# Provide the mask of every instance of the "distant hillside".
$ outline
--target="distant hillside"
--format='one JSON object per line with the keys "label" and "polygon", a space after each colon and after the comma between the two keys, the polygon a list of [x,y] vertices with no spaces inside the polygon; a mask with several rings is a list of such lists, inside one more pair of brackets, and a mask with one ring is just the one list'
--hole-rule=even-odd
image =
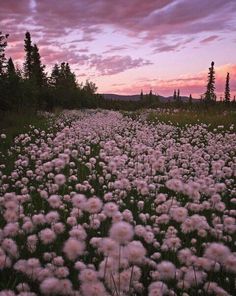
{"label": "distant hillside", "polygon": [[128,101],[136,101],[140,100],[140,95],[126,95],[110,94],[101,94],[103,95],[105,99],[115,100]]}
{"label": "distant hillside", "polygon": [[[103,95],[105,99],[115,100],[124,101],[139,101],[140,99],[140,95],[127,95],[109,94],[101,94]],[[173,100],[173,96],[166,97],[162,96],[159,96],[159,100],[162,102],[172,102]],[[182,96],[181,99],[184,102],[188,102],[189,98],[190,97],[184,96]],[[199,100],[195,98],[193,98],[193,103],[194,101],[196,102]]]}

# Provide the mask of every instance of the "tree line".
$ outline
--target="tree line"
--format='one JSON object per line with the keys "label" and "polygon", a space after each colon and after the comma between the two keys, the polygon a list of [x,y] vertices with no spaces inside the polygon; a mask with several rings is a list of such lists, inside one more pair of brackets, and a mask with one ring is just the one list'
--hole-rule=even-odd
{"label": "tree line", "polygon": [[[142,108],[173,107],[182,107],[188,105],[193,106],[193,99],[191,93],[187,102],[183,102],[179,89],[174,91],[172,98],[163,102],[158,95],[153,94],[152,90],[147,94],[140,93],[140,100],[136,101],[121,101],[105,99],[102,95],[96,93],[97,89],[96,85],[92,82],[87,80],[85,84],[78,83],[75,75],[71,70],[69,63],[64,61],[54,65],[49,75],[45,72],[46,67],[42,62],[37,44],[32,43],[30,32],[25,33],[24,45],[25,57],[22,69],[16,67],[12,58],[6,59],[5,52],[9,35],[5,35],[0,32],[0,111],[15,110],[15,111],[30,110],[36,111],[41,110],[53,111],[56,107],[69,109],[78,108],[101,108],[119,110],[136,110]],[[214,61],[209,69],[206,91],[198,101],[198,105],[206,104],[210,105],[216,103]],[[224,99],[225,103],[235,106],[235,96],[233,101],[231,100],[230,89],[230,76],[227,72]]]}
{"label": "tree line", "polygon": [[5,35],[0,32],[0,110],[4,111],[9,110],[14,110],[18,111],[25,110],[44,110],[53,111],[56,107],[67,108],[94,108],[101,104],[104,98],[100,95],[96,94],[97,86],[92,82],[87,80],[85,84],[78,84],[75,74],[71,70],[69,63],[64,61],[59,64],[55,64],[49,76],[45,70],[45,65],[43,65],[37,44],[32,43],[30,32],[26,32],[24,42],[25,59],[22,69],[16,67],[12,58],[6,59],[5,52],[9,35]]}
{"label": "tree line", "polygon": [[[202,103],[209,105],[215,104],[217,101],[217,96],[215,92],[215,75],[214,62],[212,62],[210,67],[209,69],[207,82],[205,94],[201,95],[201,99],[197,102]],[[221,97],[218,103],[221,102],[228,104],[230,103],[235,105],[235,96],[231,101],[230,84],[230,73],[227,73],[226,77],[225,86],[224,97]],[[180,94],[180,90],[178,88],[176,91],[175,89],[172,98],[172,105],[179,106],[180,106],[184,103]],[[150,99],[152,102],[153,96],[152,91],[151,89],[149,94],[144,95],[142,90],[141,89],[140,98],[141,101],[146,100],[146,102],[150,102]],[[187,103],[192,104],[193,102],[192,94],[190,94]],[[156,100],[157,98],[158,100],[158,96],[154,96]]]}

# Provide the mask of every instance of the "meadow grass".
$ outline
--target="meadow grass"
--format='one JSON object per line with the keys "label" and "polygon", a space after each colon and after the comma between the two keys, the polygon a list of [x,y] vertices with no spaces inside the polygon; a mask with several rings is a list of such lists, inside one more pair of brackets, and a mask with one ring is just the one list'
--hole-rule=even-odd
{"label": "meadow grass", "polygon": [[36,112],[32,112],[26,111],[28,112],[8,112],[0,113],[0,135],[5,133],[6,138],[0,140],[0,163],[7,163],[7,172],[9,172],[13,169],[15,160],[17,155],[16,153],[11,151],[14,146],[14,139],[21,134],[30,133],[33,129],[44,130],[48,130],[53,123],[43,116],[35,113]]}
{"label": "meadow grass", "polygon": [[208,125],[208,129],[211,130],[218,128],[221,130],[229,130],[231,126],[231,131],[236,131],[236,111],[225,111],[221,112],[219,111],[215,112],[215,110],[202,110],[198,111],[194,110],[180,110],[176,112],[162,112],[152,111],[147,115],[147,120],[151,122],[163,122],[167,124],[172,124],[181,127],[183,127],[187,125],[204,124]]}
{"label": "meadow grass", "polygon": [[10,111],[8,112],[0,113],[0,131],[1,133],[5,133],[10,138],[14,137],[20,133],[24,133],[25,132],[29,129],[29,125],[31,125],[35,127],[36,128],[44,128],[46,124],[46,121],[44,117],[39,115],[32,111],[31,113],[30,111],[24,112],[14,112]]}
{"label": "meadow grass", "polygon": [[4,139],[4,146],[2,142],[1,145],[1,152],[2,152],[7,149],[11,146],[14,139],[19,134],[28,132],[31,125],[35,128],[45,129],[48,125],[48,121],[42,116],[32,111],[31,113],[30,111],[24,112],[16,112],[10,111],[8,112],[0,113],[0,134],[6,134],[6,139]]}

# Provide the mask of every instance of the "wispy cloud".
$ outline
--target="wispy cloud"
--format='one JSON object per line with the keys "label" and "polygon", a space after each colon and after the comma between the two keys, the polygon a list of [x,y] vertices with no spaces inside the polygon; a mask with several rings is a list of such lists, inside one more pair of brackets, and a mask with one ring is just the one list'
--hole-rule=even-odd
{"label": "wispy cloud", "polygon": [[[173,94],[174,89],[180,89],[182,94],[187,95],[192,94],[197,97],[205,92],[206,88],[207,80],[207,72],[201,72],[194,75],[184,75],[180,77],[169,79],[151,79],[149,80],[144,78],[137,81],[131,85],[121,86],[117,85],[115,88],[118,93],[129,94],[138,94],[142,88],[145,92],[149,92],[151,88],[155,92],[163,95],[168,96]],[[222,95],[224,91],[225,85],[225,81],[227,72],[229,72],[231,77],[230,82],[231,90],[235,95],[236,89],[236,84],[233,82],[236,78],[236,64],[227,64],[216,67],[216,91],[218,95]]]}
{"label": "wispy cloud", "polygon": [[105,57],[98,55],[92,55],[90,59],[90,66],[95,68],[101,75],[112,75],[120,73],[130,69],[136,68],[149,65],[151,64],[151,62],[147,60],[141,59],[143,58],[133,59],[132,57],[128,56],[121,56],[117,55],[113,56]]}
{"label": "wispy cloud", "polygon": [[204,38],[204,39],[199,42],[202,43],[202,44],[211,42],[216,40],[220,37],[217,35],[213,35],[211,36],[210,36],[206,38]]}

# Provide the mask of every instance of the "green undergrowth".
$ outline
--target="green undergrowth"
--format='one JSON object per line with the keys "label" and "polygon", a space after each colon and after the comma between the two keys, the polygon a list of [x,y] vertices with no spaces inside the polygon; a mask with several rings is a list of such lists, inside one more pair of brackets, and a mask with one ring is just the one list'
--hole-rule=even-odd
{"label": "green undergrowth", "polygon": [[18,153],[22,151],[14,151],[14,139],[21,134],[27,133],[31,138],[36,136],[33,131],[36,129],[39,131],[52,131],[54,127],[53,126],[54,118],[50,117],[51,118],[45,118],[47,117],[32,112],[32,113],[28,112],[24,113],[10,112],[7,112],[0,114],[0,135],[5,135],[5,138],[0,137],[0,164],[5,164],[7,172],[10,171],[13,167],[14,162]]}
{"label": "green undergrowth", "polygon": [[[2,140],[0,145],[4,143],[7,148],[11,146],[13,139],[19,134],[28,132],[30,130],[30,126],[42,130],[47,128],[49,123],[47,119],[44,117],[33,112],[27,112],[8,112],[0,113],[0,134],[6,134],[6,139]],[[1,150],[1,152],[3,147],[1,145],[0,150]]]}
{"label": "green undergrowth", "polygon": [[151,111],[147,116],[147,120],[154,123],[159,122],[170,124],[181,127],[186,127],[187,125],[206,124],[208,130],[212,130],[217,129],[218,131],[225,130],[229,130],[235,133],[236,129],[236,111],[214,112],[209,110],[196,112],[196,111],[181,110],[176,112],[177,113],[171,112],[171,113]]}

